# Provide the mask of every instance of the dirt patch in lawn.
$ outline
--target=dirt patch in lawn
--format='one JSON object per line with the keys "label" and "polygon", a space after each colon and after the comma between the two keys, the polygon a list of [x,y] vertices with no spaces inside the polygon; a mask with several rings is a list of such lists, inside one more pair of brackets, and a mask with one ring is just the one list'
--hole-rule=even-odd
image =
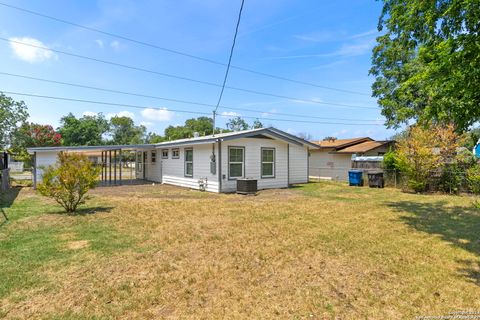
{"label": "dirt patch in lawn", "polygon": [[89,246],[90,241],[86,240],[80,240],[76,241],[71,241],[67,243],[66,248],[70,250],[77,250],[85,248]]}

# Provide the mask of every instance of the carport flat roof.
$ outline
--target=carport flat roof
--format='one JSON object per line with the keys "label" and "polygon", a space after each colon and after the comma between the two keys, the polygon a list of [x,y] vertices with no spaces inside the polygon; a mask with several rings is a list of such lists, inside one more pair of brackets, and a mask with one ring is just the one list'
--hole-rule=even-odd
{"label": "carport flat roof", "polygon": [[155,144],[142,144],[140,145],[114,145],[92,146],[71,146],[49,147],[39,147],[27,148],[28,153],[40,152],[63,151],[100,151],[117,150],[122,149],[120,150],[131,151],[141,149],[149,149],[157,147]]}

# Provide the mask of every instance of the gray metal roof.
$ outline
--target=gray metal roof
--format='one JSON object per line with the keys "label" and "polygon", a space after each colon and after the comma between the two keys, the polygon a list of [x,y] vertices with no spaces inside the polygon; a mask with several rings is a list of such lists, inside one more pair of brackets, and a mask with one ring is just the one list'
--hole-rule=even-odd
{"label": "gray metal roof", "polygon": [[284,140],[297,145],[306,145],[313,148],[318,149],[318,145],[305,140],[275,128],[260,128],[241,131],[215,134],[216,135],[210,135],[163,142],[155,144],[127,145],[114,145],[92,146],[72,146],[50,147],[43,147],[27,148],[28,153],[55,151],[91,151],[114,150],[122,149],[123,150],[147,149],[187,145],[211,143],[219,141],[226,141],[234,139],[245,138],[261,135],[265,135],[274,138]]}

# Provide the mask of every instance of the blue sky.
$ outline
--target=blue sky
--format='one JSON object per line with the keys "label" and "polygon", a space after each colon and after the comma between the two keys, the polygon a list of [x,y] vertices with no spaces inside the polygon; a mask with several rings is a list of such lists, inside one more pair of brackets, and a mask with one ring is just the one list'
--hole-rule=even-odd
{"label": "blue sky", "polygon": [[[379,139],[387,138],[394,133],[383,126],[383,118],[374,98],[370,97],[372,78],[368,76],[371,51],[377,35],[376,27],[382,3],[371,0],[329,1],[261,0],[246,0],[232,64],[258,71],[341,89],[361,92],[368,95],[355,95],[287,82],[232,69],[226,85],[309,100],[374,108],[349,108],[303,101],[290,100],[226,89],[221,104],[230,107],[256,110],[257,112],[220,109],[219,125],[223,127],[229,116],[237,114],[241,116],[326,122],[351,123],[356,125],[306,123],[260,120],[265,124],[293,133],[308,132],[313,138],[367,136]],[[222,62],[227,62],[240,2],[215,0],[149,1],[110,0],[92,1],[55,0],[45,1],[0,0],[6,3],[163,47]],[[165,52],[0,6],[0,37],[109,61],[213,83],[222,83],[225,67]],[[219,88],[81,59],[53,52],[0,40],[0,71],[40,78],[208,104],[215,104],[219,94]],[[162,134],[165,126],[181,124],[195,115],[176,112],[171,110],[183,110],[199,112],[212,112],[211,107],[122,95],[35,81],[0,75],[0,91],[8,91],[102,101],[163,109],[136,109],[123,106],[105,106],[10,95],[26,102],[33,122],[46,123],[58,126],[60,117],[70,112],[78,116],[99,112],[109,116],[116,114],[126,115],[147,126],[148,130]],[[328,120],[282,116],[278,112],[316,117],[365,120],[366,121]]]}

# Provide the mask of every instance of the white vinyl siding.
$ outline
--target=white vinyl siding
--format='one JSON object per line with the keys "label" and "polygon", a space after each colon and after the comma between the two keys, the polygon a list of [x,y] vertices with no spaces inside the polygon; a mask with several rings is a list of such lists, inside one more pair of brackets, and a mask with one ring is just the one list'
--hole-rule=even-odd
{"label": "white vinyl siding", "polygon": [[[206,190],[212,192],[218,192],[218,176],[210,174],[210,157],[212,153],[212,144],[204,144],[200,145],[196,145],[183,147],[180,147],[179,158],[174,160],[171,156],[169,159],[162,160],[162,183],[195,189],[199,189],[199,179],[205,180],[206,178],[207,184]],[[185,177],[184,174],[185,169],[184,166],[184,156],[185,154],[184,149],[189,149],[193,150],[193,177]],[[215,152],[218,152],[216,143],[215,145]]]}
{"label": "white vinyl siding", "polygon": [[289,184],[306,183],[308,182],[308,165],[309,161],[308,154],[308,148],[304,146],[301,146],[290,144],[289,151]]}
{"label": "white vinyl siding", "polygon": [[[236,180],[228,180],[228,173],[229,161],[228,154],[228,148],[233,147],[244,146],[245,150],[244,155],[245,159],[244,170],[244,178],[258,179],[258,189],[281,188],[286,188],[288,185],[287,152],[288,145],[287,141],[262,138],[241,138],[222,142],[222,192],[232,192],[236,191]],[[261,148],[275,148],[276,152],[275,166],[276,176],[268,179],[261,179]]]}
{"label": "white vinyl siding", "polygon": [[352,164],[351,154],[332,154],[330,149],[325,150],[315,150],[311,151],[311,155],[309,163],[309,176],[316,178],[323,178],[335,180],[348,181],[348,171]]}

